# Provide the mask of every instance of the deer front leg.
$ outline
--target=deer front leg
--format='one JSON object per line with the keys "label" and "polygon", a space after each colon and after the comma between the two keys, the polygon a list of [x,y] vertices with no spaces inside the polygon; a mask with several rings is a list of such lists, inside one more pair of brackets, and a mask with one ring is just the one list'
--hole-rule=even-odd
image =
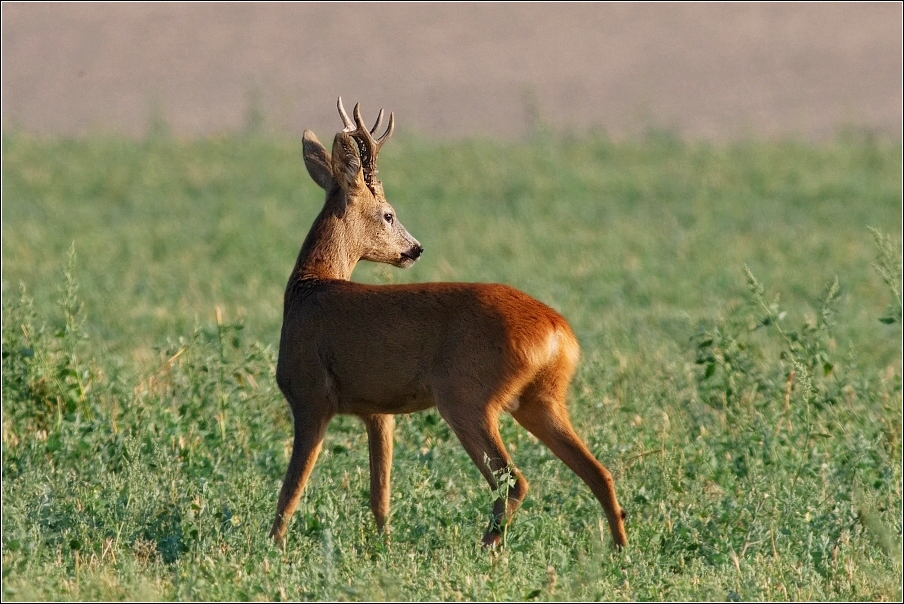
{"label": "deer front leg", "polygon": [[389,533],[388,519],[390,508],[390,482],[393,451],[394,415],[373,415],[362,417],[367,429],[369,446],[370,468],[370,501],[378,532],[385,535]]}
{"label": "deer front leg", "polygon": [[329,417],[315,414],[300,414],[296,412],[294,424],[294,439],[293,448],[288,468],[278,500],[276,515],[269,535],[279,544],[283,541],[289,521],[299,502],[305,485],[321,449]]}

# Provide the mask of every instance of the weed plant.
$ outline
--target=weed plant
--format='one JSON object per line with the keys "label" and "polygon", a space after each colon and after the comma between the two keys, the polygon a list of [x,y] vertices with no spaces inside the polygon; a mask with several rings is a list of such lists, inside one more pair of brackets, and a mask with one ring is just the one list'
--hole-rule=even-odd
{"label": "weed plant", "polygon": [[506,417],[501,431],[515,462],[533,486],[496,553],[478,546],[494,497],[449,429],[433,411],[398,418],[389,540],[378,537],[369,509],[366,434],[358,419],[335,419],[282,549],[266,539],[291,444],[291,421],[273,376],[285,280],[323,196],[302,167],[300,142],[251,135],[183,141],[157,130],[143,142],[120,138],[42,139],[12,132],[3,135],[2,275],[2,594],[6,600],[900,600],[902,512],[901,144],[853,134],[823,143],[745,141],[719,147],[656,133],[634,141],[614,142],[601,133],[580,137],[537,134],[523,142],[460,141],[435,143],[402,131],[385,149],[381,162],[388,197],[427,253],[410,271],[361,264],[354,279],[376,283],[450,280],[507,282],[535,296],[568,316],[583,345],[583,359],[571,393],[572,417],[594,454],[611,468],[628,519],[629,548],[614,552],[601,509],[586,486],[539,442]]}

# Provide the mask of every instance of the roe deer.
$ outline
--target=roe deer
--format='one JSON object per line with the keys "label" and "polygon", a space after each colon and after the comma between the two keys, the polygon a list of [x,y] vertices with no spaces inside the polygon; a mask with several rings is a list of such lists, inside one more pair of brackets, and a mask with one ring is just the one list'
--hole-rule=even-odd
{"label": "roe deer", "polygon": [[503,529],[526,495],[529,484],[511,462],[498,430],[498,415],[505,410],[543,442],[588,485],[604,509],[616,547],[627,545],[624,520],[609,471],[594,458],[572,427],[566,410],[566,397],[579,355],[579,344],[565,319],[554,310],[514,288],[499,284],[433,283],[401,285],[368,285],[349,281],[356,263],[362,259],[409,268],[424,250],[404,228],[386,198],[376,170],[377,154],[394,129],[392,113],[385,133],[374,139],[383,117],[382,109],[373,128],[366,129],[357,104],[351,121],[339,98],[338,109],[345,128],[336,134],[330,154],[309,129],[303,133],[303,156],[310,177],[326,191],[326,202],[304,241],[286,289],[276,381],[292,409],[295,440],[270,536],[281,542],[322,445],[328,422],[336,413],[360,416],[368,432],[370,463],[370,504],[380,533],[388,531],[394,416],[436,406],[494,491],[505,471],[515,482],[494,504],[491,520],[482,540],[486,547],[500,543]]}

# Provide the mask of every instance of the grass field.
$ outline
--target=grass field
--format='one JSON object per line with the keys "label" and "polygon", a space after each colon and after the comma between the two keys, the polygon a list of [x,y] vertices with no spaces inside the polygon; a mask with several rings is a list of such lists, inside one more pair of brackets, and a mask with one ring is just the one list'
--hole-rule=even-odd
{"label": "grass field", "polygon": [[510,417],[503,418],[502,437],[533,487],[497,553],[478,547],[494,496],[435,410],[399,418],[396,437],[390,542],[378,538],[369,509],[366,435],[355,417],[336,418],[282,550],[266,539],[291,445],[290,413],[273,380],[285,280],[324,195],[303,169],[299,141],[249,135],[181,142],[159,132],[145,139],[37,139],[21,133],[4,134],[2,185],[2,413],[2,599],[338,600],[901,600],[902,552],[901,144],[852,133],[824,143],[746,141],[723,146],[686,142],[661,131],[626,143],[599,134],[574,137],[539,133],[524,142],[430,141],[400,132],[381,154],[381,178],[401,220],[427,251],[409,271],[362,263],[354,277],[366,282],[497,281],[514,285],[561,311],[571,322],[584,348],[581,366],[572,388],[572,418],[595,455],[612,470],[628,522],[629,548],[618,554],[611,545],[602,510],[585,485]]}

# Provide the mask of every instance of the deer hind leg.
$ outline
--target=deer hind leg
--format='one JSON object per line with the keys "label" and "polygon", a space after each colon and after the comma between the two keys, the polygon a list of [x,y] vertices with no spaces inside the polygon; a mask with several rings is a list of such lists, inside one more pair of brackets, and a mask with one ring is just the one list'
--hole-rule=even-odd
{"label": "deer hind leg", "polygon": [[498,410],[491,405],[484,404],[479,407],[456,401],[438,401],[438,410],[452,428],[473,461],[494,491],[500,491],[500,480],[513,479],[513,483],[507,488],[505,497],[501,496],[494,501],[492,518],[483,536],[483,544],[487,547],[495,547],[501,542],[504,529],[526,496],[529,486],[525,478],[514,466],[503,444],[498,426]]}
{"label": "deer hind leg", "polygon": [[283,541],[288,523],[298,504],[305,485],[319,454],[330,417],[322,414],[306,414],[295,411],[293,448],[288,468],[278,500],[276,515],[269,535],[278,543]]}
{"label": "deer hind leg", "polygon": [[524,427],[547,445],[554,454],[558,457],[588,485],[604,509],[615,545],[620,549],[628,544],[624,524],[625,515],[616,498],[614,481],[609,471],[590,452],[572,427],[565,404],[571,369],[561,367],[557,373],[550,368],[535,379],[521,395],[519,407],[511,412],[512,416]]}
{"label": "deer hind leg", "polygon": [[367,428],[368,436],[370,463],[370,501],[379,534],[389,534],[388,520],[390,505],[390,482],[393,448],[393,436],[395,421],[393,415],[373,415],[362,418]]}

